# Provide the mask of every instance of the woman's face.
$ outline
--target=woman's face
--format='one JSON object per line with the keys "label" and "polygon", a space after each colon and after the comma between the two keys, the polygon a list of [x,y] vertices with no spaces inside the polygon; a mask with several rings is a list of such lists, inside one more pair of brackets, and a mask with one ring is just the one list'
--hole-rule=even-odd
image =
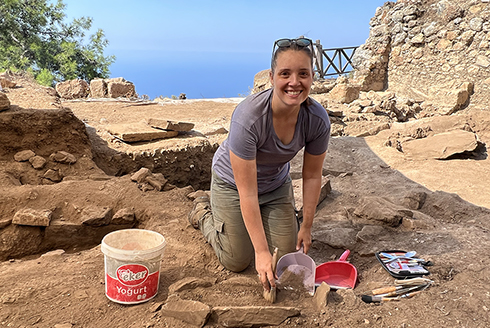
{"label": "woman's face", "polygon": [[311,58],[304,51],[290,50],[286,50],[277,55],[275,71],[270,73],[271,82],[274,88],[273,97],[273,106],[274,104],[281,106],[291,106],[296,107],[306,100],[309,94],[311,86],[313,82],[313,75],[311,62]]}

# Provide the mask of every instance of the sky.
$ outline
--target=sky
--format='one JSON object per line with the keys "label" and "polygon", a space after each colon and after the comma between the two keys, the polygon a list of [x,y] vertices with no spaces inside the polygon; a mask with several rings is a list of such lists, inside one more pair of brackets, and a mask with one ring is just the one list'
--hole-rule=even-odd
{"label": "sky", "polygon": [[365,42],[369,35],[369,21],[375,14],[376,8],[384,4],[385,0],[303,0],[299,1],[253,0],[245,1],[219,0],[193,1],[139,0],[65,0],[67,21],[84,16],[93,18],[91,34],[101,28],[109,42],[104,55],[116,55],[116,62],[110,66],[111,77],[122,77],[134,83],[139,96],[147,95],[151,98],[179,96],[182,92],[190,99],[247,96],[253,87],[254,74],[269,68],[273,43],[276,39],[303,36],[320,41],[324,48],[359,46]]}

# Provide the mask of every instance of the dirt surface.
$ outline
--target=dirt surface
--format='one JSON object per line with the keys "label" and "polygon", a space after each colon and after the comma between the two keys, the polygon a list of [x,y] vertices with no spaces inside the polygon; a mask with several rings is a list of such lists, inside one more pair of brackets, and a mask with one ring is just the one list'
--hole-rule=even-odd
{"label": "dirt surface", "polygon": [[[166,304],[170,286],[185,278],[194,277],[213,281],[209,287],[200,286],[178,292],[180,299],[198,301],[214,308],[220,306],[270,306],[262,296],[262,291],[253,266],[238,274],[225,270],[201,235],[187,223],[187,214],[193,205],[187,195],[205,182],[208,177],[202,176],[203,183],[174,179],[167,189],[157,191],[131,180],[131,173],[158,157],[155,153],[175,154],[177,164],[167,163],[150,167],[154,173],[172,166],[181,173],[186,166],[188,175],[195,175],[192,170],[199,160],[208,161],[210,157],[199,158],[197,149],[212,152],[214,145],[224,138],[224,134],[205,137],[198,133],[173,139],[128,145],[108,134],[103,126],[113,123],[131,123],[154,117],[193,122],[197,132],[212,124],[227,127],[235,102],[185,101],[166,104],[148,104],[108,101],[62,102],[48,110],[25,110],[21,108],[43,108],[52,101],[48,97],[22,97],[19,90],[26,91],[29,84],[20,82],[21,87],[7,91],[14,107],[0,114],[2,127],[0,205],[1,223],[6,221],[22,208],[50,209],[53,216],[49,227],[22,226],[8,223],[0,229],[1,250],[5,260],[0,265],[0,327],[191,327],[196,326],[162,314],[160,308]],[[326,307],[318,308],[314,299],[303,291],[279,288],[275,305],[297,307],[302,314],[285,320],[278,327],[488,327],[490,323],[489,265],[490,192],[488,186],[489,159],[415,160],[385,145],[387,133],[365,138],[345,137],[332,138],[323,173],[330,178],[332,191],[319,206],[314,227],[314,241],[310,255],[318,264],[337,259],[346,248],[351,250],[349,261],[358,269],[358,284],[354,290],[330,291]],[[121,225],[89,226],[81,224],[83,210],[91,206],[111,207],[114,212],[123,208],[133,210],[135,221],[130,226],[160,232],[167,240],[160,272],[159,294],[151,301],[137,305],[121,305],[106,299],[104,288],[104,259],[99,243],[105,233],[125,227]],[[390,249],[415,250],[419,256],[434,263],[429,269],[434,285],[413,298],[379,304],[368,304],[361,301],[361,295],[375,288],[393,285],[394,280],[377,261],[373,253]],[[46,168],[57,170],[65,178],[59,183],[50,182],[27,162],[16,162],[13,155],[27,148],[46,158],[56,151],[68,151],[79,159],[70,165],[48,161]],[[414,214],[402,224],[392,224],[364,215],[362,204],[370,203],[369,199],[386,203]],[[477,119],[483,141],[488,143],[490,117],[485,109],[469,108],[461,116],[461,120]],[[292,162],[292,176],[299,177],[301,160],[300,156]],[[415,207],[407,205],[414,195],[425,195]],[[216,317],[211,317],[207,327],[223,326]],[[182,148],[188,148],[194,157],[181,157]],[[22,117],[26,122],[11,121]],[[170,182],[172,174],[164,174]],[[82,122],[87,123],[85,135]],[[49,252],[62,248],[64,252]]]}

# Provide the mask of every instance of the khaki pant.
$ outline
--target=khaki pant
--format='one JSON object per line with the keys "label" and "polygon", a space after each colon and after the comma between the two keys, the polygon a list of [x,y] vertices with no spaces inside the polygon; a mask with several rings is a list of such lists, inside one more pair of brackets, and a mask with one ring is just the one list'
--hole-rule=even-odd
{"label": "khaki pant", "polygon": [[[199,221],[199,227],[207,241],[211,244],[219,260],[224,267],[235,272],[240,272],[248,267],[254,257],[254,249],[244,223],[241,212],[239,198],[237,189],[220,179],[213,171],[211,185],[211,210]],[[271,254],[275,247],[279,247],[278,258],[287,253],[295,251],[298,229],[298,222],[296,217],[291,179],[287,180],[282,186],[271,192],[258,196],[262,220],[269,247]]]}

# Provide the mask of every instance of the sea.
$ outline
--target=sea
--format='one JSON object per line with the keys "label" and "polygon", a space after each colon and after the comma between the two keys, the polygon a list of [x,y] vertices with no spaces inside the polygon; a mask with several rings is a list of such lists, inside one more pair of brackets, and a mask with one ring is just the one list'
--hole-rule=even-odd
{"label": "sea", "polygon": [[126,52],[116,56],[116,60],[110,67],[111,77],[122,77],[134,84],[137,92],[140,97],[148,96],[149,100],[159,97],[175,98],[184,93],[188,99],[245,97],[250,94],[254,81],[255,74],[270,67],[270,54],[260,53],[207,52],[166,52],[162,54],[151,52]]}

